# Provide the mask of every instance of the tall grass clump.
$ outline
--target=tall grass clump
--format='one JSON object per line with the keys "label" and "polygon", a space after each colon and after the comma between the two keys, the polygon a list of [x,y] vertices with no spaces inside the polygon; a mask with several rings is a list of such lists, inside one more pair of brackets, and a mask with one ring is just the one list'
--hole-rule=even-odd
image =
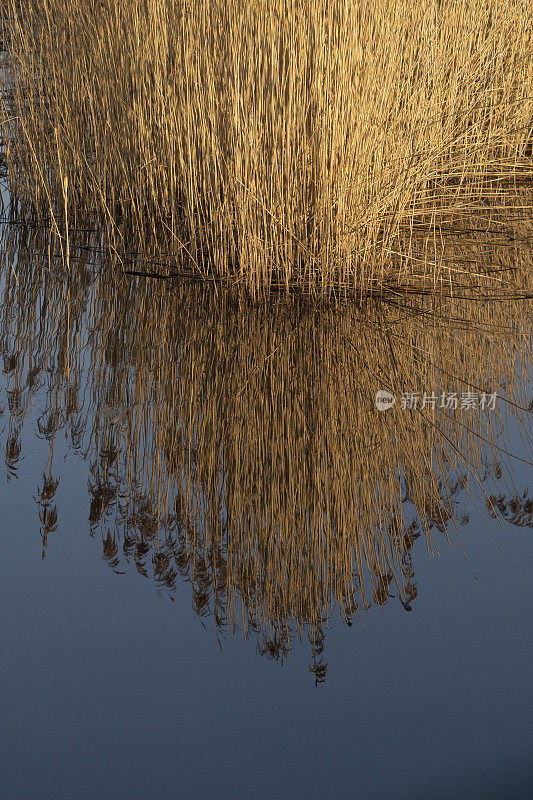
{"label": "tall grass clump", "polygon": [[273,290],[364,295],[390,284],[442,285],[454,279],[440,231],[475,217],[486,230],[508,216],[526,211],[520,190],[532,178],[533,40],[529,1],[514,0],[232,0],[6,0],[3,132],[11,192],[21,213],[42,216],[59,233],[90,218],[100,226],[109,246],[122,253],[126,236],[138,253],[154,237],[179,269],[241,286],[255,297]]}

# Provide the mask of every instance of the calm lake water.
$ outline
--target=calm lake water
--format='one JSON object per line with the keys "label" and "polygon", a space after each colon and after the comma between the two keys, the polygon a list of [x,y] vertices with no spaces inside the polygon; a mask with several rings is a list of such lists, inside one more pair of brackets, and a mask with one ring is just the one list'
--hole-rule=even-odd
{"label": "calm lake water", "polygon": [[[174,286],[118,275],[95,257],[99,243],[81,234],[71,252],[71,274],[62,269],[45,231],[3,231],[2,305],[0,315],[1,378],[2,520],[1,794],[6,798],[182,797],[257,798],[529,798],[533,796],[533,642],[528,630],[533,611],[533,505],[529,415],[504,400],[526,407],[532,396],[528,343],[532,325],[524,307],[387,304],[367,311],[312,309],[280,302],[274,309],[251,309],[194,286]],[[380,412],[373,401],[379,389],[394,394],[395,406]]]}

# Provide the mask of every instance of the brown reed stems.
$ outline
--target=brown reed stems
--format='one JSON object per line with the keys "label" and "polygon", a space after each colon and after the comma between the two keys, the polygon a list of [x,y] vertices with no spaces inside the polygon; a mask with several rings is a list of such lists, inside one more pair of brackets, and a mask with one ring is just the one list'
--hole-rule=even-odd
{"label": "brown reed stems", "polygon": [[[37,216],[59,231],[66,216],[74,227],[96,221],[110,246],[121,252],[125,236],[140,253],[154,236],[185,272],[239,286],[257,299],[273,290],[362,298],[387,286],[425,286],[435,293],[458,279],[448,259],[446,231],[474,223],[483,233],[512,216],[526,216],[532,209],[519,190],[532,179],[533,41],[528,0],[328,0],[196,0],[192,3],[159,0],[10,0],[6,4],[2,126],[11,192],[23,214]],[[463,283],[476,283],[474,266],[463,274]]]}

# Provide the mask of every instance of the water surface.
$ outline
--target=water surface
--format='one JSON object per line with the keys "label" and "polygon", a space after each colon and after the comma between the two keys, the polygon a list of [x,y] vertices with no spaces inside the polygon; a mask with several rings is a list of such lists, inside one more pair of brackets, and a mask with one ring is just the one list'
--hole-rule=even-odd
{"label": "water surface", "polygon": [[[3,359],[1,417],[3,451],[1,589],[4,613],[1,693],[3,797],[198,797],[527,798],[533,791],[532,745],[533,649],[527,623],[533,608],[530,579],[533,562],[530,425],[530,318],[524,304],[390,302],[367,308],[315,308],[293,301],[255,308],[199,287],[125,277],[96,255],[90,233],[73,244],[70,274],[50,252],[44,232],[5,229],[0,342]],[[377,391],[389,391],[397,400],[392,410],[376,410]],[[402,408],[408,395],[417,395],[417,409]]]}

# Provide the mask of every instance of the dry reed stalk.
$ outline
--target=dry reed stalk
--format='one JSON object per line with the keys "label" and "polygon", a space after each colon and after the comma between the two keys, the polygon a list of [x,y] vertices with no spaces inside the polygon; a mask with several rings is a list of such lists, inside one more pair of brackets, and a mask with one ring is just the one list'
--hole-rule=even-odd
{"label": "dry reed stalk", "polygon": [[[126,236],[140,252],[155,235],[162,249],[178,254],[183,269],[240,286],[256,299],[273,289],[326,295],[378,293],[383,285],[420,285],[436,291],[455,283],[442,230],[460,227],[477,216],[479,227],[490,230],[511,215],[528,215],[532,205],[521,202],[520,187],[532,179],[533,39],[528,0],[329,0],[198,0],[191,4],[167,0],[8,0],[6,16],[7,44],[3,74],[4,118],[2,123],[11,192],[23,213],[62,219],[63,180],[68,179],[71,225],[80,225],[87,217],[97,220],[110,245],[121,251]],[[413,232],[423,239],[423,247],[413,251]],[[467,270],[463,282],[474,280]]]}

